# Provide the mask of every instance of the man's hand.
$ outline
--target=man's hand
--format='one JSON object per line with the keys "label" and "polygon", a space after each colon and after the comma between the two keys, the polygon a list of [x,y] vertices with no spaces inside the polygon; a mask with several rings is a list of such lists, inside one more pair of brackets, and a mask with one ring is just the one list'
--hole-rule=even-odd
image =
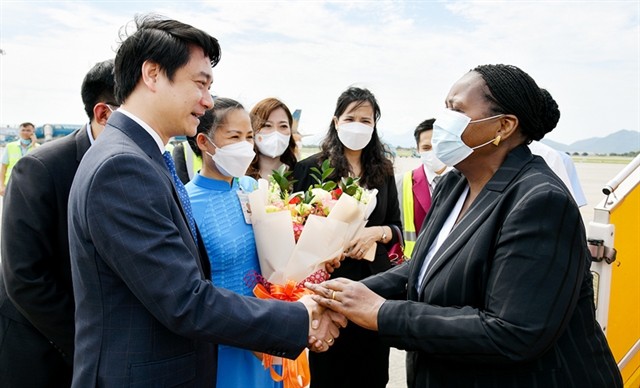
{"label": "man's hand", "polygon": [[347,326],[347,320],[343,315],[326,309],[315,302],[310,295],[305,295],[299,301],[303,303],[310,315],[310,325],[308,341],[309,343],[308,347],[313,351],[318,352],[322,352],[326,351],[335,343],[335,339],[339,336],[339,329]]}
{"label": "man's hand", "polygon": [[379,309],[385,301],[385,299],[376,294],[361,283],[343,278],[339,278],[318,284],[305,283],[305,287],[313,291],[317,294],[312,296],[313,300],[325,307],[339,313],[360,326],[367,329],[377,331],[378,329],[377,321]]}

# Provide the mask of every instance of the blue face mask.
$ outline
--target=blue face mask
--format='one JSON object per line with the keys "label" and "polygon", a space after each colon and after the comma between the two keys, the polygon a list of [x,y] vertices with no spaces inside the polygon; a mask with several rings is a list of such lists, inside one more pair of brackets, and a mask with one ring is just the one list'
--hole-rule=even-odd
{"label": "blue face mask", "polygon": [[20,142],[21,144],[25,146],[31,145],[32,141],[31,139],[22,139],[21,137]]}
{"label": "blue face mask", "polygon": [[467,158],[474,150],[491,143],[494,139],[480,145],[473,147],[466,145],[462,139],[462,135],[469,124],[488,120],[503,116],[503,114],[493,116],[473,121],[467,116],[461,113],[448,109],[444,109],[437,117],[433,125],[432,145],[438,159],[451,168]]}

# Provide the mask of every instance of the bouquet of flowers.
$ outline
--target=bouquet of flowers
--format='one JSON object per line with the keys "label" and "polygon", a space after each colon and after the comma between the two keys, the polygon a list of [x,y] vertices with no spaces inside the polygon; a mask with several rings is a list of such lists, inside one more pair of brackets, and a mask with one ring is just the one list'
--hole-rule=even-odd
{"label": "bouquet of flowers", "polygon": [[[350,241],[364,229],[369,216],[375,207],[377,190],[366,190],[358,185],[358,178],[343,178],[338,182],[326,180],[334,170],[326,160],[320,168],[312,168],[312,176],[317,183],[304,192],[292,193],[293,182],[284,167],[274,171],[268,181],[261,179],[258,183],[258,189],[249,194],[251,217],[262,275],[255,286],[254,293],[257,297],[294,301],[309,292],[303,285],[306,281],[320,283],[329,277],[324,268],[324,263],[334,258],[346,249]],[[284,381],[285,388],[308,385],[310,380],[307,356],[305,352],[296,360],[283,360],[283,376],[278,375],[271,367],[271,376],[276,381]],[[263,355],[263,364],[265,368],[273,366],[273,356]],[[366,259],[373,260],[375,252],[375,244],[365,255]]]}
{"label": "bouquet of flowers", "polygon": [[[300,282],[322,267],[326,261],[336,256],[346,248],[351,240],[357,236],[365,227],[368,217],[375,207],[377,190],[367,190],[358,185],[358,178],[343,178],[338,182],[326,180],[334,170],[326,160],[320,168],[312,168],[312,176],[318,183],[301,193],[291,193],[293,181],[289,179],[290,172],[285,172],[283,168],[275,170],[269,181],[259,180],[258,189],[249,194],[252,223],[256,241],[262,276],[271,283],[284,284],[288,281]],[[373,260],[376,246],[364,255],[368,260]]]}

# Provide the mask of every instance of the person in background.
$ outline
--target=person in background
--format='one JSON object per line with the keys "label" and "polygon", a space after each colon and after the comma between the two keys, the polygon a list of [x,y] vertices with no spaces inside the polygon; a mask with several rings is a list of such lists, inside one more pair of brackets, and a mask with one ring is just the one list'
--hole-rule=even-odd
{"label": "person in background", "polygon": [[171,137],[184,135],[195,136],[200,119],[214,105],[209,90],[213,80],[212,68],[220,59],[220,47],[216,39],[203,31],[181,22],[152,15],[135,17],[135,32],[123,39],[115,58],[116,99],[122,104],[110,117],[101,136],[85,155],[79,166],[70,192],[68,216],[72,279],[76,306],[76,327],[73,387],[114,386],[176,386],[215,387],[217,372],[217,344],[248,348],[282,357],[295,358],[309,345],[316,351],[326,351],[345,321],[323,311],[307,295],[295,303],[242,296],[212,284],[210,262],[195,223],[189,198],[175,171],[175,165],[165,146]]}
{"label": "person in background", "polygon": [[292,135],[295,144],[294,151],[294,155],[297,161],[302,159],[302,152],[303,144],[302,139],[303,137],[301,133],[296,129],[297,130],[293,130]]}
{"label": "person in background", "polygon": [[288,170],[293,170],[297,162],[297,158],[295,152],[296,144],[292,134],[293,117],[288,107],[282,102],[275,98],[266,98],[256,104],[250,112],[255,133],[254,138],[257,154],[246,174],[257,179],[262,178],[266,179],[272,172],[284,164]]}
{"label": "person in background", "polygon": [[194,153],[193,146],[197,147],[194,142],[194,138],[188,138],[187,140],[179,142],[166,149],[171,153],[175,163],[177,173],[182,183],[186,184],[202,169],[202,157]]}
{"label": "person in background", "polygon": [[435,119],[431,118],[419,123],[414,132],[417,149],[420,155],[422,163],[415,169],[398,175],[396,179],[396,186],[398,191],[399,205],[402,216],[404,243],[404,255],[410,258],[414,247],[417,235],[420,231],[425,217],[431,205],[433,190],[438,182],[450,169],[436,157],[432,147],[433,124]]}
{"label": "person in background", "polygon": [[35,133],[35,128],[33,124],[29,122],[20,124],[18,134],[19,139],[15,141],[6,144],[4,151],[0,159],[0,195],[4,196],[5,191],[14,166],[20,158],[21,158],[33,149],[39,146]]}
{"label": "person in background", "polygon": [[[407,385],[414,387],[622,387],[621,375],[603,332],[595,318],[594,295],[585,230],[579,210],[563,182],[555,175],[541,157],[533,155],[527,145],[554,129],[560,117],[558,105],[549,92],[539,87],[529,75],[517,67],[501,64],[477,66],[454,84],[445,99],[446,106],[434,123],[433,144],[438,159],[458,170],[447,173],[435,189],[432,206],[416,244],[412,260],[389,271],[358,282],[345,279],[329,280],[320,286],[306,285],[323,296],[314,298],[326,306],[344,314],[354,323],[378,332],[379,336],[394,347],[407,350]],[[407,290],[408,300],[389,300],[389,296]]]}
{"label": "person in background", "polygon": [[[186,186],[192,206],[194,217],[210,260],[212,281],[216,286],[225,288],[242,295],[252,296],[252,286],[245,280],[260,271],[253,231],[247,210],[247,195],[257,187],[257,180],[244,175],[254,156],[253,135],[249,114],[239,102],[225,98],[216,98],[213,110],[207,110],[200,120],[196,136],[188,138],[194,154],[203,159],[202,168]],[[221,344],[218,348],[218,370],[225,372],[218,374],[216,387],[220,388],[251,387],[272,387],[277,385],[262,365],[261,360],[251,351]]]}
{"label": "person in background", "polygon": [[566,153],[561,151],[557,151],[563,160],[566,171],[569,178],[571,192],[579,208],[587,205],[588,203],[580,182],[578,174],[576,170],[575,165],[571,156]]}
{"label": "person in background", "polygon": [[[387,250],[400,238],[392,230],[392,226],[401,230],[400,213],[392,163],[385,155],[376,125],[380,117],[380,108],[374,95],[367,89],[351,87],[340,95],[326,136],[321,145],[321,151],[299,162],[294,169],[293,177],[297,180],[293,191],[305,191],[315,182],[310,175],[310,168],[319,167],[327,159],[335,170],[329,179],[336,180],[348,176],[360,178],[359,184],[366,189],[378,189],[376,206],[370,216],[364,232],[350,243],[345,253],[346,258],[332,276],[359,280],[391,268]],[[310,353],[311,387],[385,387],[388,381],[389,349],[374,332],[350,324],[342,332],[339,340],[334,347],[320,357]],[[373,261],[363,260],[365,252],[375,244],[375,257]]]}
{"label": "person in background", "polygon": [[539,141],[532,141],[528,146],[533,154],[541,156],[554,173],[561,179],[573,197],[579,208],[587,204],[587,203],[584,193],[578,179],[573,162],[569,156]]}
{"label": "person in background", "polygon": [[49,142],[27,154],[16,163],[6,193],[2,221],[1,255],[2,265],[0,280],[0,379],[3,387],[70,387],[74,352],[74,301],[70,265],[67,220],[67,203],[72,182],[81,159],[94,141],[101,133],[112,111],[117,108],[114,92],[113,59],[95,64],[85,76],[81,88],[81,95],[88,121],[83,127],[68,136]]}

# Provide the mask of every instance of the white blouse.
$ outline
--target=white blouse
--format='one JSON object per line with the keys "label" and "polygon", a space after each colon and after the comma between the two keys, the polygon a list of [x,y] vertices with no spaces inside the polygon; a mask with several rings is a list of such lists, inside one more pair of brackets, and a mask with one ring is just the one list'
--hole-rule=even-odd
{"label": "white blouse", "polygon": [[467,186],[458,199],[454,207],[442,227],[437,237],[433,242],[428,251],[419,274],[418,281],[416,284],[416,290],[419,292],[421,288],[429,265],[432,259],[452,230],[461,211],[465,200],[469,192],[469,186]]}

